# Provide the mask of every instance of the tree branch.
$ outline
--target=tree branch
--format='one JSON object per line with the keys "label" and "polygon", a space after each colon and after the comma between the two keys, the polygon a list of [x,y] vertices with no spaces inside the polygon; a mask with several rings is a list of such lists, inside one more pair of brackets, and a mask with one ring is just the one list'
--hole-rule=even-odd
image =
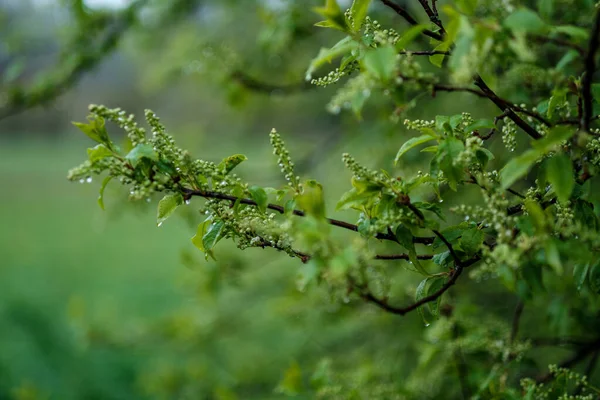
{"label": "tree branch", "polygon": [[[412,17],[405,9],[390,0],[381,0],[382,3],[393,10],[399,15],[405,19],[408,23],[414,26],[419,24],[417,20]],[[425,29],[422,33],[428,36],[439,41],[443,41],[443,35],[440,34],[427,29]]]}
{"label": "tree branch", "polygon": [[543,137],[539,132],[532,127],[514,112],[510,104],[496,95],[487,85],[479,75],[476,75],[474,84],[479,87],[485,95],[487,97],[499,108],[506,113],[506,116],[512,120],[519,127],[524,131],[531,137],[536,140]]}
{"label": "tree branch", "polygon": [[585,71],[582,80],[582,90],[583,110],[580,122],[580,128],[588,133],[590,129],[590,124],[593,114],[592,100],[593,100],[591,89],[593,78],[596,68],[595,58],[600,42],[599,33],[600,35],[600,9],[596,11],[592,29],[590,35],[590,39],[585,60]]}
{"label": "tree branch", "polygon": [[21,89],[17,89],[14,95],[8,101],[7,105],[0,109],[0,120],[16,115],[26,110],[37,106],[46,104],[60,96],[68,89],[77,83],[85,73],[96,67],[110,52],[114,51],[120,42],[124,34],[134,23],[136,14],[147,2],[147,0],[136,0],[125,10],[118,16],[114,18],[113,27],[107,32],[98,45],[94,46],[94,43],[88,43],[87,51],[77,57],[77,63],[71,67],[69,71],[61,75],[59,79],[29,93]]}
{"label": "tree branch", "polygon": [[263,82],[251,77],[242,71],[240,70],[236,70],[231,74],[231,78],[246,88],[261,93],[267,93],[273,95],[284,95],[306,91],[317,87],[307,82],[294,83],[296,84],[280,85],[272,84]]}
{"label": "tree branch", "polygon": [[[238,201],[242,204],[257,206],[257,204],[254,200],[246,198],[240,198],[222,193],[213,191],[195,190],[186,188],[182,188],[182,192],[187,199],[193,196],[201,197],[209,199],[215,199],[226,200],[234,203]],[[356,232],[358,232],[358,226],[347,222],[331,218],[327,218],[328,223],[334,226]],[[378,239],[398,242],[396,236],[390,231],[386,233],[377,233],[374,237]],[[429,245],[433,243],[434,237],[413,237],[413,243],[420,244]],[[285,212],[284,207],[275,204],[267,203],[267,208],[278,212],[282,214]],[[293,210],[291,214],[302,217],[306,216],[305,212],[301,210]]]}

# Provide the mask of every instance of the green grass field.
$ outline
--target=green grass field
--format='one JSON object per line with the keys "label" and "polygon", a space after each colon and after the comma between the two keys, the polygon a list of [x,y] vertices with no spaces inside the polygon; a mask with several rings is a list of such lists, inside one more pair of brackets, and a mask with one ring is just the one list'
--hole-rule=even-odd
{"label": "green grass field", "polygon": [[[240,254],[231,244],[221,243],[217,252],[219,263],[205,263],[189,241],[196,228],[184,218],[172,218],[157,229],[155,221],[155,202],[140,207],[122,202],[127,191],[115,185],[106,191],[106,211],[101,211],[96,202],[99,183],[86,184],[70,183],[65,178],[67,170],[81,161],[87,143],[31,143],[27,144],[3,143],[0,147],[0,217],[0,393],[16,399],[132,399],[148,393],[153,398],[172,398],[182,380],[198,381],[197,393],[212,391],[214,387],[235,387],[248,398],[280,398],[274,390],[286,369],[296,361],[311,368],[322,358],[337,353],[340,360],[371,355],[377,340],[370,340],[373,324],[380,324],[380,338],[395,330],[393,319],[372,309],[359,310],[329,303],[324,290],[299,293],[294,284],[299,265],[285,255],[257,248]],[[182,248],[198,260],[193,268],[186,268],[181,261]],[[193,206],[177,213],[195,215]],[[382,357],[394,357],[394,353],[387,351]]]}

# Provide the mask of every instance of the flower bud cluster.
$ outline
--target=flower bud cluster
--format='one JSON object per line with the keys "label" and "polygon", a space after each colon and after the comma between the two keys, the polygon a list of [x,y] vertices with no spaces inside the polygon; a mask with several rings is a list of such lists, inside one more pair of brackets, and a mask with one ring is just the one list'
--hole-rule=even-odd
{"label": "flower bud cluster", "polygon": [[285,144],[280,135],[274,128],[270,134],[270,141],[273,148],[273,154],[279,157],[277,161],[281,171],[289,185],[291,187],[298,193],[301,193],[300,177],[294,174],[294,165]]}
{"label": "flower bud cluster", "polygon": [[415,130],[419,130],[425,128],[429,128],[433,129],[435,126],[435,121],[433,120],[429,121],[423,120],[416,119],[418,120],[413,120],[405,119],[402,123],[409,129]]}
{"label": "flower bud cluster", "polygon": [[358,111],[362,108],[362,104],[370,97],[371,89],[375,84],[375,80],[369,74],[360,74],[353,78],[349,79],[343,87],[338,90],[327,105],[327,110],[334,114],[338,114],[343,109],[348,109],[357,108]]}
{"label": "flower bud cluster", "polygon": [[502,134],[502,140],[507,150],[511,151],[511,152],[515,151],[517,142],[516,141],[516,137],[517,129],[516,125],[512,120],[506,117],[502,120],[504,122],[501,130]]}
{"label": "flower bud cluster", "polygon": [[146,137],[145,129],[139,126],[135,120],[135,116],[132,114],[127,115],[126,112],[119,108],[110,109],[102,105],[89,105],[89,111],[93,114],[115,123],[127,133],[127,135],[133,146],[135,146],[146,141]]}
{"label": "flower bud cluster", "polygon": [[472,136],[467,138],[465,142],[465,146],[464,150],[459,153],[457,157],[453,161],[454,166],[462,165],[469,165],[473,169],[481,169],[481,165],[477,161],[476,155],[476,151],[483,146],[483,140],[476,136]]}
{"label": "flower bud cluster", "polygon": [[338,82],[338,81],[348,73],[346,71],[342,71],[339,67],[337,67],[326,75],[322,77],[312,79],[311,84],[324,87]]}

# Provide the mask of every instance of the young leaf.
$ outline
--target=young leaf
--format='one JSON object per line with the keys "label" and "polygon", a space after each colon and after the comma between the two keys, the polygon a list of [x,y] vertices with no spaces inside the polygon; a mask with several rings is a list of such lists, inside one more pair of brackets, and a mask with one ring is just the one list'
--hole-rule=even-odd
{"label": "young leaf", "polygon": [[224,227],[223,221],[214,221],[208,228],[206,232],[202,237],[202,244],[204,248],[206,253],[214,259],[212,252],[212,250],[214,247],[222,237],[221,235]]}
{"label": "young leaf", "polygon": [[532,149],[522,154],[521,155],[510,160],[500,172],[500,179],[503,189],[507,189],[516,181],[526,175],[531,167],[541,155],[539,151]]}
{"label": "young leaf", "polygon": [[261,212],[265,213],[267,208],[268,202],[268,197],[266,191],[262,188],[258,186],[252,186],[248,189],[252,198],[257,204],[258,207]]}
{"label": "young leaf", "polygon": [[137,165],[142,158],[146,158],[154,161],[158,161],[158,153],[153,149],[152,145],[148,144],[139,144],[131,150],[126,156],[126,160],[130,162],[133,167]]}
{"label": "young leaf", "polygon": [[548,160],[546,172],[547,179],[554,189],[555,192],[560,203],[564,203],[568,201],[575,185],[574,170],[571,160],[568,155],[561,153],[555,155]]}
{"label": "young leaf", "polygon": [[202,238],[203,238],[207,231],[209,226],[211,225],[211,221],[210,219],[206,219],[206,220],[198,225],[197,231],[196,235],[191,238],[192,243],[201,251],[206,254],[206,250],[204,246]]}
{"label": "young leaf", "polygon": [[174,212],[177,207],[183,203],[183,196],[179,193],[175,193],[166,195],[159,201],[157,211],[157,225],[161,226],[164,221]]}
{"label": "young leaf", "polygon": [[[423,298],[425,297],[425,292],[427,284],[427,283],[430,278],[426,278],[421,281],[416,290],[415,297],[415,301],[419,301]],[[418,307],[418,311],[422,319],[425,326],[429,326],[430,325],[426,317],[422,306]]]}
{"label": "young leaf", "polygon": [[476,228],[472,228],[463,232],[459,243],[461,247],[469,256],[474,255],[478,251],[481,246],[483,242],[484,237],[484,233],[480,230]]}
{"label": "young leaf", "polygon": [[415,25],[406,30],[395,44],[396,50],[405,50],[407,46],[413,42],[416,38],[420,36],[422,32],[428,28],[427,25],[422,24],[420,25]]}
{"label": "young leaf", "polygon": [[405,142],[401,147],[398,152],[395,159],[394,163],[397,164],[399,160],[402,156],[404,154],[411,149],[419,145],[427,142],[436,139],[436,137],[429,135],[423,135],[418,137],[414,137]]}
{"label": "young leaf", "polygon": [[514,32],[527,33],[535,33],[540,34],[544,33],[548,28],[545,22],[541,19],[537,13],[525,7],[521,7],[507,17],[504,21],[504,26],[509,29],[513,30]]}
{"label": "young leaf", "polygon": [[553,268],[557,275],[562,276],[564,271],[560,256],[560,254],[556,243],[552,238],[546,241],[544,248],[545,250],[546,262]]}
{"label": "young leaf", "polygon": [[321,48],[317,56],[312,60],[306,73],[306,80],[311,80],[313,72],[323,65],[327,63],[331,63],[334,59],[347,54],[351,53],[352,50],[357,48],[358,44],[354,41],[348,36],[342,39],[331,48]]}
{"label": "young leaf", "polygon": [[368,71],[377,78],[382,81],[388,81],[393,78],[396,68],[396,52],[394,48],[390,46],[383,46],[367,52],[364,58],[364,65],[367,71]]}
{"label": "young leaf", "polygon": [[323,190],[321,184],[314,180],[307,180],[304,185],[304,193],[296,198],[298,205],[308,214],[320,218],[325,218],[325,205],[323,195]]}
{"label": "young leaf", "polygon": [[243,162],[247,160],[246,156],[242,154],[236,154],[226,158],[219,163],[218,168],[224,171],[225,174],[227,174],[233,170],[236,166]]}
{"label": "young leaf", "polygon": [[97,200],[100,207],[103,211],[105,209],[104,202],[103,197],[104,199],[104,192],[107,185],[113,177],[112,176],[109,176],[105,177],[102,183],[100,188],[98,200]]}
{"label": "young leaf", "polygon": [[89,161],[93,163],[94,162],[99,160],[113,155],[112,151],[107,148],[104,144],[98,144],[98,145],[92,148],[88,148],[87,150]]}
{"label": "young leaf", "polygon": [[353,18],[353,29],[355,32],[359,31],[367,14],[368,9],[371,2],[371,0],[354,0],[351,7],[350,12]]}
{"label": "young leaf", "polygon": [[[427,296],[434,294],[444,286],[446,280],[445,277],[438,276],[430,279],[431,281],[428,288],[427,292]],[[439,316],[439,307],[443,296],[439,296],[436,300],[428,303],[428,307],[432,315],[436,318]]]}
{"label": "young leaf", "polygon": [[89,124],[74,122],[72,123],[93,140],[97,142],[107,144],[110,148],[110,143],[107,131],[106,131],[104,118],[98,117],[90,117],[89,120]]}
{"label": "young leaf", "polygon": [[415,267],[418,272],[425,276],[431,275],[425,270],[417,256],[416,250],[413,241],[413,236],[411,232],[407,227],[403,225],[399,225],[396,230],[395,234],[398,241],[408,252],[409,260]]}

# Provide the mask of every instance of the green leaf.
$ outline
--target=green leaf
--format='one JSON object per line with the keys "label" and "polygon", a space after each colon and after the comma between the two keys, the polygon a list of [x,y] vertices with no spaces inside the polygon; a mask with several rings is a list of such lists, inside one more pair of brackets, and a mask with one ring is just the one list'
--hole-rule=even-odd
{"label": "green leaf", "polygon": [[589,284],[590,288],[594,293],[599,294],[600,294],[600,262],[597,262],[596,264],[592,266],[589,272]]}
{"label": "green leaf", "polygon": [[464,128],[465,133],[466,132],[471,132],[477,130],[487,129],[491,129],[495,128],[495,124],[492,120],[484,119],[480,119],[475,121],[471,124]]}
{"label": "green leaf", "polygon": [[148,144],[139,144],[133,148],[126,156],[126,160],[130,162],[133,167],[136,167],[139,162],[142,158],[146,158],[156,162],[158,161],[158,153],[153,149],[152,145]]}
{"label": "green leaf", "polygon": [[408,252],[409,259],[411,263],[415,266],[416,270],[423,275],[428,276],[430,275],[424,268],[418,259],[414,243],[413,242],[413,236],[411,232],[407,227],[403,225],[399,225],[396,230],[395,234],[398,241]]}
{"label": "green leaf", "polygon": [[555,68],[557,71],[561,71],[565,69],[570,63],[578,59],[580,55],[578,54],[580,53],[575,50],[568,50],[564,55],[559,61],[556,65]]}
{"label": "green leaf", "polygon": [[285,371],[283,379],[280,381],[276,389],[276,392],[281,393],[286,396],[297,396],[301,392],[302,388],[302,373],[300,367],[298,363],[294,361],[286,371]]}
{"label": "green leaf", "polygon": [[198,249],[204,253],[206,253],[206,249],[204,246],[202,238],[203,238],[207,231],[209,226],[211,225],[211,221],[210,219],[206,219],[206,220],[198,225],[197,231],[196,235],[192,237],[191,241]]}
{"label": "green leaf", "polygon": [[546,170],[548,182],[552,185],[559,201],[559,202],[563,204],[569,200],[575,184],[575,179],[573,166],[570,157],[564,153],[560,153],[555,155],[547,161],[547,168]]}
{"label": "green leaf", "polygon": [[113,177],[112,176],[108,176],[106,177],[105,177],[101,185],[99,192],[98,203],[101,209],[103,210],[105,209],[104,202],[104,192],[107,185]]}
{"label": "green leaf", "polygon": [[334,59],[350,53],[353,50],[358,48],[358,44],[349,36],[342,39],[331,48],[321,48],[317,56],[310,62],[308,70],[307,70],[305,79],[308,81],[312,79],[312,75],[318,68],[327,63],[331,63]]}
{"label": "green leaf", "polygon": [[500,179],[503,189],[507,189],[516,181],[526,175],[531,167],[541,155],[539,151],[533,150],[528,150],[519,156],[510,160],[500,172]]}
{"label": "green leaf", "polygon": [[396,49],[400,51],[401,50],[405,50],[408,45],[413,42],[416,38],[420,36],[422,32],[428,28],[428,26],[423,24],[415,25],[406,30],[401,36],[399,40],[395,44]]}
{"label": "green leaf", "polygon": [[[442,54],[436,54],[428,57],[431,64],[437,67],[441,68],[446,55]],[[433,49],[436,51],[449,51],[452,45],[453,44],[448,41],[444,41],[438,45]]]}
{"label": "green leaf", "polygon": [[267,208],[268,202],[268,196],[265,190],[258,186],[255,185],[248,188],[249,191],[252,198],[257,204],[258,208],[261,212],[265,213]]}
{"label": "green leaf", "polygon": [[576,285],[578,291],[580,291],[583,287],[586,281],[590,267],[590,263],[586,263],[582,264],[578,264],[574,266],[573,273],[573,278]]}
{"label": "green leaf", "polygon": [[[450,136],[440,142],[436,158],[439,164],[439,168],[443,171],[446,179],[450,188],[455,191],[457,190],[457,185],[462,179],[464,172],[460,165],[455,165],[455,161],[464,149],[464,143],[455,137]],[[447,122],[445,125],[449,125]]]}
{"label": "green leaf", "polygon": [[402,156],[404,154],[411,149],[419,145],[427,142],[436,139],[436,137],[428,135],[423,135],[418,137],[414,137],[405,142],[401,147],[398,152],[395,159],[394,163],[397,164],[399,160]]}
{"label": "green leaf", "polygon": [[364,58],[364,65],[367,70],[377,78],[385,82],[388,81],[394,77],[396,69],[396,50],[390,46],[383,46],[367,52]]}
{"label": "green leaf", "polygon": [[537,13],[525,7],[521,7],[507,17],[504,21],[504,26],[509,29],[515,32],[526,33],[532,33],[541,34],[545,32],[548,28],[545,22],[541,19]]}
{"label": "green leaf", "polygon": [[326,0],[326,5],[323,7],[317,7],[313,10],[318,14],[326,18],[326,21],[315,24],[316,26],[327,27],[337,29],[342,31],[346,31],[347,29],[346,19],[338,4],[336,0]]}
{"label": "green leaf", "polygon": [[566,96],[569,91],[565,88],[556,88],[552,91],[552,95],[550,98],[548,106],[547,114],[549,118],[552,118],[556,109],[561,106],[566,102]]}
{"label": "green leaf", "polygon": [[[435,293],[443,287],[446,281],[445,277],[438,276],[430,279],[431,281],[427,290],[427,296],[433,295]],[[439,318],[439,308],[443,296],[444,295],[440,296],[434,301],[427,303],[429,309],[431,313],[435,318]]]}
{"label": "green leaf", "polygon": [[320,218],[325,218],[325,205],[323,195],[323,190],[321,184],[314,180],[307,180],[304,185],[304,193],[296,198],[298,205],[308,214]]}
{"label": "green leaf", "polygon": [[544,248],[546,257],[547,264],[553,268],[557,275],[562,276],[564,271],[561,260],[559,251],[557,245],[555,241],[550,239],[545,242]]}
{"label": "green leaf", "polygon": [[363,22],[367,15],[368,10],[371,0],[354,0],[351,7],[350,12],[353,18],[353,29],[355,32],[359,31],[363,23]]}
{"label": "green leaf", "polygon": [[546,217],[544,212],[539,203],[534,200],[526,199],[524,203],[526,209],[532,222],[535,227],[536,231],[543,232],[545,231],[547,226]]}
{"label": "green leaf", "polygon": [[87,150],[89,161],[93,163],[96,161],[100,160],[107,157],[113,156],[113,152],[109,149],[103,144],[98,144],[98,145],[92,148],[88,148]]}
{"label": "green leaf", "polygon": [[103,118],[93,116],[88,119],[89,123],[87,124],[83,123],[73,122],[73,125],[77,127],[89,137],[93,140],[99,143],[103,143],[110,147],[111,145],[109,139],[108,134],[105,127],[105,122]]}
{"label": "green leaf", "polygon": [[553,32],[565,34],[573,38],[574,39],[584,41],[588,40],[589,34],[587,30],[583,28],[571,25],[563,25],[561,26],[556,26],[552,28]]}
{"label": "green leaf", "polygon": [[157,225],[161,226],[164,221],[174,212],[177,207],[183,203],[183,196],[179,193],[175,193],[166,195],[159,201],[157,211]]}
{"label": "green leaf", "polygon": [[478,0],[457,0],[456,3],[458,9],[463,13],[467,15],[471,15],[474,13],[477,6]]}
{"label": "green leaf", "polygon": [[246,156],[242,154],[236,154],[226,158],[219,163],[218,168],[224,171],[225,174],[228,174],[230,172],[237,166],[241,163],[247,160]]}
{"label": "green leaf", "polygon": [[212,254],[212,250],[214,247],[222,237],[221,236],[224,226],[223,221],[214,221],[208,228],[206,232],[202,237],[202,243],[206,253],[214,259],[214,255]]}
{"label": "green leaf", "polygon": [[472,228],[463,232],[459,243],[463,251],[464,251],[470,256],[474,255],[480,248],[483,243],[484,237],[484,233],[480,230],[476,228]]}
{"label": "green leaf", "polygon": [[527,174],[532,165],[542,156],[555,148],[559,144],[569,139],[576,131],[574,128],[565,126],[558,126],[553,128],[548,134],[541,139],[532,142],[533,149],[528,150],[519,156],[510,160],[500,173],[500,178],[503,189],[507,189],[516,181]]}
{"label": "green leaf", "polygon": [[[425,297],[427,283],[430,278],[426,278],[421,281],[416,290],[415,297],[415,301],[417,302],[421,300],[421,299]],[[417,309],[422,319],[425,326],[429,326],[430,325],[425,315],[423,307],[422,306]]]}

